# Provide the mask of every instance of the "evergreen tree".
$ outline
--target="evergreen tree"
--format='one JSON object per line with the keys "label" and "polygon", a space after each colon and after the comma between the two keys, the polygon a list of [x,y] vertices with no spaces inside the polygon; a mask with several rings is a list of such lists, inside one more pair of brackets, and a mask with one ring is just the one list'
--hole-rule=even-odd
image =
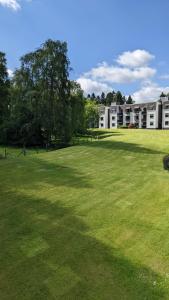
{"label": "evergreen tree", "polygon": [[115,94],[116,103],[120,105],[123,105],[124,103],[124,99],[120,91],[117,91],[116,96]]}
{"label": "evergreen tree", "polygon": [[101,104],[105,104],[105,99],[106,97],[104,92],[102,92],[101,97]]}
{"label": "evergreen tree", "polygon": [[92,93],[91,98],[93,100],[97,99],[96,98],[95,93]]}
{"label": "evergreen tree", "polygon": [[106,99],[105,102],[108,107],[109,105],[110,107],[111,103],[115,102],[115,97],[114,92],[110,92],[106,95]]}
{"label": "evergreen tree", "polygon": [[165,95],[163,91],[160,96],[160,99],[162,97],[166,97],[166,93]]}
{"label": "evergreen tree", "polygon": [[98,104],[100,104],[101,100],[100,96],[98,95],[96,98],[97,105]]}
{"label": "evergreen tree", "polygon": [[126,102],[126,104],[133,104],[134,102],[130,94]]}
{"label": "evergreen tree", "polygon": [[123,98],[123,102],[125,105],[126,101],[127,101],[125,96],[121,97]]}

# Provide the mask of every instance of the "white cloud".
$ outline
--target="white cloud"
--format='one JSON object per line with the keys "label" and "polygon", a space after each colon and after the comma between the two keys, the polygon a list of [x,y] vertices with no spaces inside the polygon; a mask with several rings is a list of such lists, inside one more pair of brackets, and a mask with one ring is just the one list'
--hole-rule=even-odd
{"label": "white cloud", "polygon": [[18,0],[0,0],[0,5],[5,6],[14,10],[15,11],[19,10],[21,7]]}
{"label": "white cloud", "polygon": [[159,77],[160,79],[169,80],[169,74],[166,74],[162,75]]}
{"label": "white cloud", "polygon": [[149,66],[150,61],[155,57],[147,51],[143,50],[136,50],[132,52],[125,52],[118,56],[115,64],[111,65],[105,62],[104,62],[93,68],[88,72],[82,74],[78,80],[77,80],[80,84],[85,93],[90,93],[95,92],[97,95],[103,91],[108,92],[113,90],[112,84],[130,84],[132,87],[132,83],[138,82],[141,86],[140,90],[134,92],[132,96],[136,102],[155,101],[160,95],[162,91],[169,93],[169,87],[162,87],[152,82],[152,79],[155,75],[157,71],[156,69]]}
{"label": "white cloud", "polygon": [[145,80],[150,78],[154,76],[156,72],[156,70],[152,68],[145,66],[146,67],[133,68],[135,69],[121,67],[112,65],[108,65],[107,63],[104,63],[93,69],[92,70],[84,74],[84,77],[91,78],[95,80],[100,80],[104,82],[119,83],[129,83],[134,82],[140,80]]}
{"label": "white cloud", "polygon": [[117,63],[113,65],[109,65],[108,63],[104,62],[93,68],[89,71],[81,75],[81,76],[78,80],[85,92],[91,90],[92,87],[99,90],[104,87],[104,91],[110,90],[110,84],[123,84],[123,83],[127,84],[139,81],[145,81],[151,79],[156,73],[156,69],[150,67],[148,64],[154,57],[153,55],[148,52],[144,50],[136,50],[132,52],[125,52],[120,55],[119,56],[116,61]]}
{"label": "white cloud", "polygon": [[118,64],[122,65],[123,66],[131,67],[131,68],[147,66],[147,65],[151,60],[155,58],[154,55],[153,55],[147,51],[138,49],[134,51],[128,51],[121,54],[117,59]]}
{"label": "white cloud", "polygon": [[100,95],[103,92],[107,93],[108,92],[112,90],[112,86],[111,88],[108,84],[105,83],[101,83],[97,81],[92,80],[88,78],[82,77],[81,77],[76,81],[82,86],[80,87],[84,90],[85,94],[90,94],[94,92],[96,95]]}
{"label": "white cloud", "polygon": [[141,89],[137,91],[132,94],[133,99],[138,103],[142,102],[146,102],[157,101],[155,100],[159,99],[161,93],[163,92],[167,94],[168,92],[169,94],[169,86],[167,87],[162,87],[155,83],[151,82],[150,81],[147,85],[144,86],[143,85]]}
{"label": "white cloud", "polygon": [[11,79],[13,77],[14,73],[11,69],[6,70],[8,71],[8,75]]}

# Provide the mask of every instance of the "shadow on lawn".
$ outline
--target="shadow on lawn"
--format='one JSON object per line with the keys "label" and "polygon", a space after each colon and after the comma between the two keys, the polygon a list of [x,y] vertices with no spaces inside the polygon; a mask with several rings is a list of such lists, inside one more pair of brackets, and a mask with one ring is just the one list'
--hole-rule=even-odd
{"label": "shadow on lawn", "polygon": [[107,141],[96,141],[88,144],[88,146],[92,147],[96,147],[104,149],[106,149],[114,151],[120,150],[134,153],[149,154],[162,154],[164,153],[157,150],[155,150],[143,147],[141,145],[133,143],[130,143],[118,141],[113,141],[115,140],[109,141],[109,140]]}
{"label": "shadow on lawn", "polygon": [[97,130],[98,131],[93,131],[92,135],[93,133],[93,135],[98,137],[98,139],[104,139],[108,137],[115,136],[122,136],[123,134],[116,131],[111,131]]}
{"label": "shadow on lawn", "polygon": [[98,240],[88,234],[89,229],[80,217],[76,216],[73,208],[65,207],[60,202],[52,203],[46,199],[40,199],[12,193],[6,193],[1,191],[0,214],[1,221],[0,232],[0,247],[1,251],[0,262],[1,267],[0,272],[0,299],[25,300],[42,300],[67,299],[71,300],[80,299],[89,300],[93,299],[138,300],[149,299],[153,300],[166,299],[164,290],[160,286],[161,278],[156,274],[150,270],[140,265],[135,265],[120,254],[119,251],[108,247]]}
{"label": "shadow on lawn", "polygon": [[[76,168],[72,168],[67,166],[62,165],[54,161],[45,160],[40,158],[41,157],[33,157],[26,166],[27,173],[26,171],[25,173],[23,169],[21,169],[21,173],[16,172],[15,178],[16,182],[20,182],[22,186],[23,185],[24,185],[26,189],[32,188],[34,186],[38,185],[38,186],[46,184],[52,185],[56,187],[70,187],[78,189],[86,188],[90,188],[91,187],[90,183],[89,176],[87,177],[81,172]],[[31,176],[28,175],[29,172]],[[57,161],[57,156],[56,159]]]}

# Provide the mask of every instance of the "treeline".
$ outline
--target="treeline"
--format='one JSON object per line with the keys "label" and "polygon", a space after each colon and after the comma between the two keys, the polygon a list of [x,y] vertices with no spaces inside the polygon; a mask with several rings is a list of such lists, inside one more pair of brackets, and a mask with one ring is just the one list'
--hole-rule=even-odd
{"label": "treeline", "polygon": [[88,128],[98,127],[99,114],[98,105],[110,105],[113,101],[120,104],[133,102],[131,96],[127,99],[119,92],[115,93],[114,91],[107,94],[95,95],[94,93],[85,97],[79,84],[69,79],[70,63],[67,54],[67,43],[59,41],[47,40],[42,46],[35,51],[27,54],[20,58],[20,66],[14,73],[12,78],[9,78],[7,68],[7,61],[4,53],[0,52],[0,143],[4,144],[28,146],[33,145],[48,145],[55,143],[65,145],[69,144],[73,136],[85,133]]}
{"label": "treeline", "polygon": [[127,97],[123,95],[122,94],[120,91],[114,92],[116,91],[113,91],[106,94],[103,92],[99,95],[96,96],[95,93],[89,94],[88,94],[87,98],[93,100],[97,102],[95,103],[102,104],[107,106],[111,105],[112,102],[117,103],[121,105],[126,104],[133,104],[134,102],[130,94],[128,97]]}

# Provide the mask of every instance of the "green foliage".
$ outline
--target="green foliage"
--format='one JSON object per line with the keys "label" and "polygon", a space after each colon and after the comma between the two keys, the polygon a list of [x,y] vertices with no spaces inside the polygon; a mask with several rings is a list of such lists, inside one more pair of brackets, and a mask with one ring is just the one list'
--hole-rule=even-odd
{"label": "green foliage", "polygon": [[3,123],[4,122],[5,122],[9,115],[9,89],[10,85],[8,77],[7,68],[6,58],[4,53],[0,52],[0,130]]}
{"label": "green foliage", "polygon": [[96,101],[95,101],[88,99],[87,99],[85,103],[85,124],[86,128],[96,128],[98,127],[99,117],[99,109],[97,104]]}
{"label": "green foliage", "polygon": [[101,94],[96,97],[96,99],[92,97],[86,97],[94,100],[99,104],[102,104],[108,106],[109,106],[113,103],[118,103],[116,104],[122,105],[126,103],[126,100],[125,95],[124,97],[120,91],[114,92],[116,91],[111,91],[113,92],[108,92],[106,95],[103,91]]}
{"label": "green foliage", "polygon": [[[53,142],[65,144],[69,143],[73,135],[84,130],[84,103],[83,94],[79,86],[70,82],[69,77],[69,60],[67,56],[67,43],[58,41],[47,40],[40,48],[33,52],[24,55],[21,59],[21,66],[15,73],[11,83],[10,96],[10,118],[2,121],[1,139],[4,143],[33,145],[34,144],[49,144]],[[6,62],[3,55],[1,54],[3,62],[0,61],[0,84],[2,80],[4,87],[7,81],[7,73],[5,67]],[[5,116],[5,108],[0,108],[0,118]],[[3,89],[2,83],[0,86],[0,97]],[[4,95],[2,103],[8,103],[4,101]]]}
{"label": "green foliage", "polygon": [[118,90],[115,96],[115,102],[120,105],[122,105],[126,102],[124,102],[125,100],[121,92],[119,91]]}
{"label": "green foliage", "polygon": [[71,83],[71,94],[70,98],[71,104],[71,121],[72,131],[73,135],[77,135],[79,133],[83,133],[85,130],[85,102],[84,98],[83,93],[79,84],[73,81]]}
{"label": "green foliage", "polygon": [[107,93],[105,100],[105,104],[108,106],[112,105],[111,104],[111,103],[116,102],[115,96],[115,92],[114,91],[112,92]]}
{"label": "green foliage", "polygon": [[131,96],[129,94],[128,100],[127,98],[126,104],[133,104],[134,102]]}

